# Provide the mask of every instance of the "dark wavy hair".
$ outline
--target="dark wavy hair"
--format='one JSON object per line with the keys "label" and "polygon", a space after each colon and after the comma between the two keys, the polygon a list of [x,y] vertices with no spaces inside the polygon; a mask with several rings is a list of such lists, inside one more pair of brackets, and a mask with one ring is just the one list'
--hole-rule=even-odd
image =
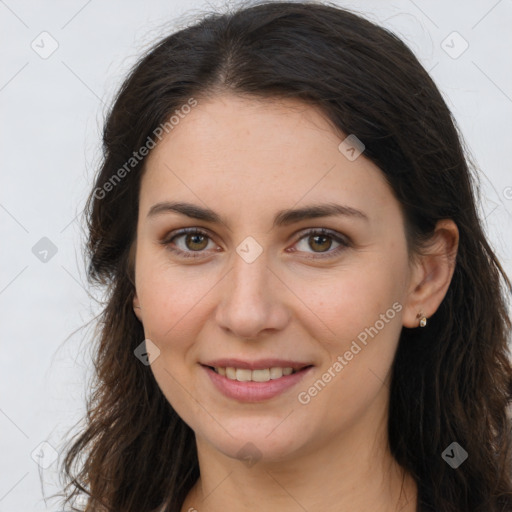
{"label": "dark wavy hair", "polygon": [[[512,510],[510,423],[508,408],[512,395],[512,371],[507,340],[511,327],[506,301],[510,283],[487,240],[476,209],[477,177],[455,122],[436,85],[407,46],[391,32],[331,3],[305,2],[266,2],[242,6],[225,13],[212,13],[159,41],[133,67],[118,93],[106,119],[103,136],[103,160],[86,206],[88,275],[91,284],[103,286],[107,293],[94,350],[95,381],[87,403],[86,426],[69,441],[61,472],[67,482],[63,492],[66,504],[73,504],[78,494],[86,494],[85,511],[139,512],[156,510],[164,506],[167,512],[179,512],[185,498],[200,474],[194,433],[172,408],[157,384],[149,366],[142,365],[133,352],[144,338],[143,328],[133,312],[133,257],[140,183],[146,157],[139,160],[112,187],[112,179],[157,129],[193,97],[199,101],[225,91],[254,98],[298,99],[319,109],[340,132],[355,135],[366,145],[364,155],[382,170],[403,210],[410,253],[419,252],[440,219],[453,219],[461,235],[453,278],[444,299],[425,329],[402,329],[392,371],[388,427],[390,448],[398,463],[417,480],[420,503],[442,512],[495,512]],[[453,470],[442,458],[443,451],[455,440],[470,454],[462,465]]]}

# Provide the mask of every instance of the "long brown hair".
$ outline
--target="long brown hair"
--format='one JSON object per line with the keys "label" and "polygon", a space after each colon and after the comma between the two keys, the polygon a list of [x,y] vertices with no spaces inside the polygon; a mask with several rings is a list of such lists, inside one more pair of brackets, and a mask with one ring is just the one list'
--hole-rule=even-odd
{"label": "long brown hair", "polygon": [[[453,117],[433,81],[406,45],[393,33],[331,3],[264,2],[222,14],[212,14],[160,41],[136,64],[122,86],[107,117],[103,137],[104,158],[86,208],[90,281],[106,287],[107,297],[95,349],[95,383],[88,401],[85,429],[77,434],[67,452],[62,470],[66,478],[66,503],[72,503],[76,494],[87,493],[87,511],[138,512],[156,510],[166,502],[168,512],[179,512],[187,493],[200,475],[194,434],[172,408],[157,385],[150,368],[134,357],[134,351],[144,338],[144,332],[133,311],[133,267],[130,255],[135,241],[139,188],[145,160],[129,160],[182,105],[223,91],[263,98],[296,98],[319,108],[342,133],[355,134],[365,145],[365,156],[381,168],[403,209],[411,252],[419,250],[439,219],[452,218],[458,226],[460,239],[455,271],[447,294],[425,329],[403,329],[393,366],[389,413],[389,442],[395,459],[418,483],[421,501],[442,512],[492,512],[512,510],[510,426],[507,408],[512,396],[512,372],[506,340],[511,327],[504,291],[511,286],[484,234],[476,209],[475,177]],[[467,460],[455,470],[444,461],[441,453],[455,441],[469,454]]]}

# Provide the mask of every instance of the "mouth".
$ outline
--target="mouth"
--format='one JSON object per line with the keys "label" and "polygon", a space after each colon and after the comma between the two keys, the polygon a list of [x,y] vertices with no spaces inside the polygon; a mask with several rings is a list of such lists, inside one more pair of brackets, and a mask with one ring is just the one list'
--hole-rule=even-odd
{"label": "mouth", "polygon": [[307,365],[300,368],[284,367],[272,367],[260,369],[254,369],[230,367],[217,367],[204,365],[208,368],[218,374],[230,380],[241,382],[267,382],[271,380],[275,380],[298,373],[313,366],[311,365]]}
{"label": "mouth", "polygon": [[228,398],[240,402],[259,402],[271,399],[290,390],[306,377],[313,369],[314,365],[298,365],[294,368],[287,366],[270,366],[266,368],[253,369],[230,366],[213,366],[200,364],[209,378],[209,382],[213,384],[213,388]]}

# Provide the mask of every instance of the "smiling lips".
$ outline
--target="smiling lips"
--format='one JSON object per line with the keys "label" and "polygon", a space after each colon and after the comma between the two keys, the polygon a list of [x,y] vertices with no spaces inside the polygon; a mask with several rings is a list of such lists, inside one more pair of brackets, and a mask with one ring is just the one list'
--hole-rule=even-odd
{"label": "smiling lips", "polygon": [[254,382],[266,382],[286,376],[296,372],[297,371],[290,367],[274,367],[270,368],[253,370],[241,368],[227,367],[213,367],[215,372],[231,380],[235,380],[241,382],[253,381]]}
{"label": "smiling lips", "polygon": [[227,397],[242,401],[254,402],[271,398],[285,391],[297,383],[312,368],[312,364],[273,359],[269,359],[250,362],[233,359],[223,359],[202,364],[215,386]]}

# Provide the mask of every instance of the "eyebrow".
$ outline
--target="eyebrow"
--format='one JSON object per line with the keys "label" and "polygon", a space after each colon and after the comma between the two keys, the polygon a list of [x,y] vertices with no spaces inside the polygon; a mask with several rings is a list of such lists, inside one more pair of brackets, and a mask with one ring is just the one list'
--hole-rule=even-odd
{"label": "eyebrow", "polygon": [[[304,220],[332,216],[345,216],[368,221],[368,216],[361,211],[352,207],[333,203],[313,205],[295,209],[287,209],[278,211],[274,219],[273,227],[280,227],[289,225]],[[157,203],[151,207],[147,215],[147,218],[156,216],[167,213],[178,213],[191,218],[211,223],[221,223],[226,224],[222,219],[220,215],[208,208],[201,207],[190,203],[182,202],[170,202],[166,201]]]}

